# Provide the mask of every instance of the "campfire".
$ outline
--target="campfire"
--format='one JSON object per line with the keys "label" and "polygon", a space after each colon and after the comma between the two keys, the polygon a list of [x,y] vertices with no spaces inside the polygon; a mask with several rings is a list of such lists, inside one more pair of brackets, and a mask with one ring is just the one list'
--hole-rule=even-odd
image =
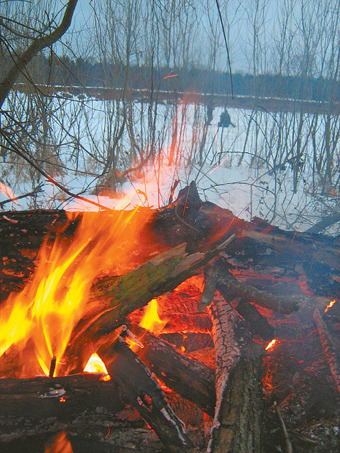
{"label": "campfire", "polygon": [[0,220],[2,251],[0,322],[0,442],[5,451],[26,451],[29,445],[37,445],[36,451],[113,451],[208,451],[212,452],[265,451],[336,451],[338,438],[338,401],[340,387],[339,348],[339,312],[340,276],[338,239],[309,234],[286,232],[257,219],[250,223],[237,218],[230,212],[199,198],[195,183],[179,191],[178,199],[162,209],[141,208],[79,213],[59,211],[13,212],[4,214]]}

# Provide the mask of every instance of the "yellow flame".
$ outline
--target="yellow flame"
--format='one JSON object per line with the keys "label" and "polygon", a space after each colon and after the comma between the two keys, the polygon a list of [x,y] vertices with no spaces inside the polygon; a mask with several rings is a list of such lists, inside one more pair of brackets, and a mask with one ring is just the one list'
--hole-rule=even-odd
{"label": "yellow flame", "polygon": [[108,375],[108,373],[106,367],[104,363],[99,356],[95,353],[90,357],[90,358],[84,369],[84,372],[93,373],[104,373],[104,374]]}
{"label": "yellow flame", "polygon": [[327,312],[329,308],[330,308],[335,304],[337,300],[336,299],[331,301],[330,301],[325,310],[325,314]]}
{"label": "yellow flame", "polygon": [[266,346],[265,350],[269,350],[273,348],[277,341],[278,340],[274,339]]}
{"label": "yellow flame", "polygon": [[141,327],[142,327],[146,329],[155,333],[157,333],[161,331],[166,323],[167,323],[167,320],[161,320],[158,314],[158,304],[157,299],[152,299],[147,306],[143,317],[140,323]]}

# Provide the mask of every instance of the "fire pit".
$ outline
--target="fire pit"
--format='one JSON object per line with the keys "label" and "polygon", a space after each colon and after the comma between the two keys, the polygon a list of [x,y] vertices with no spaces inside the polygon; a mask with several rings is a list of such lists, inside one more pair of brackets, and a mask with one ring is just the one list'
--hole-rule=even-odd
{"label": "fire pit", "polygon": [[285,232],[260,221],[249,223],[236,218],[232,213],[200,199],[193,183],[181,191],[176,201],[161,210],[142,209],[76,214],[56,211],[6,213],[1,219],[2,242],[0,365],[0,443],[4,451],[149,451],[337,451],[339,413],[338,402],[340,383],[339,352],[339,311],[340,277],[338,240],[317,235]]}

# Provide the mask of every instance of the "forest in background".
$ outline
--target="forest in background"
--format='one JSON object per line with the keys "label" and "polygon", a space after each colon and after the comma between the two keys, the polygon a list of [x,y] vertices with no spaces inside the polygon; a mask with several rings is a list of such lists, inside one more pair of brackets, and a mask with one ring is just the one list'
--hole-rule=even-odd
{"label": "forest in background", "polygon": [[[31,63],[32,69],[32,83],[37,84],[70,87],[84,87],[124,88],[128,73],[128,86],[133,89],[178,92],[196,92],[201,94],[224,95],[231,95],[231,86],[233,85],[233,95],[278,98],[326,102],[340,102],[340,82],[334,79],[268,74],[260,74],[256,75],[239,73],[230,74],[221,71],[195,68],[175,68],[165,67],[157,68],[133,66],[127,67],[122,64],[105,64],[79,58],[73,60],[66,56],[59,57],[53,56],[49,58],[41,54]],[[17,81],[24,84],[26,78],[22,77]],[[0,73],[5,73],[6,68],[2,66]]]}

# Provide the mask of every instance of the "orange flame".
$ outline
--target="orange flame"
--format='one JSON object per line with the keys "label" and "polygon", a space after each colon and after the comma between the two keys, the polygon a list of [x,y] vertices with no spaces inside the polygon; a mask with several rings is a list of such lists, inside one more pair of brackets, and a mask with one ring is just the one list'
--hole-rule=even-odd
{"label": "orange flame", "polygon": [[91,285],[100,272],[126,273],[130,260],[142,227],[152,214],[150,209],[139,212],[138,207],[131,211],[124,211],[120,213],[84,213],[71,244],[66,240],[58,237],[51,247],[47,239],[39,252],[37,268],[31,281],[20,294],[11,294],[0,310],[0,357],[14,344],[17,351],[23,351],[25,359],[18,377],[27,377],[43,373],[48,376],[52,357],[56,355],[56,377],[61,366],[61,360],[69,341],[74,327],[85,313]]}
{"label": "orange flame", "polygon": [[337,302],[336,298],[335,300],[330,301],[326,308],[325,308],[324,312],[326,313],[329,309],[330,308]]}

